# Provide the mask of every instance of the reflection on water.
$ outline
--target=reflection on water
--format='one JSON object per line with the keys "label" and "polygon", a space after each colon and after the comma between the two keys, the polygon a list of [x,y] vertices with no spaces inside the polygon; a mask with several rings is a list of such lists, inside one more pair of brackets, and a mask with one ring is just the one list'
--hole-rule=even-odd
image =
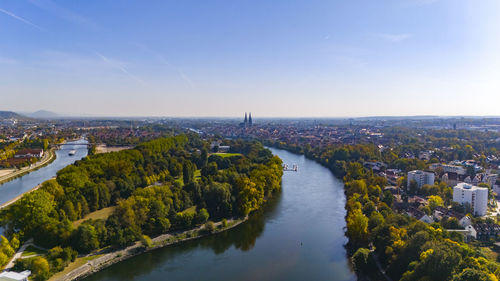
{"label": "reflection on water", "polygon": [[[265,225],[265,217],[270,216],[275,209],[279,200],[280,194],[276,194],[264,211],[260,211],[252,215],[247,221],[232,229],[213,235],[205,237],[199,239],[191,240],[163,248],[158,249],[124,261],[118,264],[113,265],[125,270],[114,270],[112,276],[113,280],[134,280],[139,276],[152,271],[160,267],[179,256],[185,255],[197,250],[208,250],[216,255],[221,255],[232,247],[242,251],[248,251],[253,248],[258,237],[263,233]],[[166,271],[174,271],[179,268],[173,264],[171,267],[165,267]],[[98,280],[107,280],[107,278],[101,276]],[[88,280],[94,280],[92,275]]]}
{"label": "reflection on water", "polygon": [[284,172],[282,191],[274,196],[263,210],[253,214],[248,221],[232,229],[215,235],[170,246],[137,256],[109,267],[85,279],[86,281],[131,280],[147,281],[154,280],[335,280],[356,280],[348,265],[344,246],[347,240],[344,234],[345,200],[342,183],[333,177],[329,170],[304,157],[281,150],[271,149],[286,163],[299,165],[299,172]]}

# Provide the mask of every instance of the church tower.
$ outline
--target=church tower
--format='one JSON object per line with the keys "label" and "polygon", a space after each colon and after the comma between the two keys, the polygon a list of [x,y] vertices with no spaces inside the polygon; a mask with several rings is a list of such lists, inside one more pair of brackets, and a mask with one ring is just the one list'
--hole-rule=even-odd
{"label": "church tower", "polygon": [[246,127],[248,123],[247,113],[245,111],[244,125]]}
{"label": "church tower", "polygon": [[249,119],[248,120],[249,126],[252,126],[253,122],[252,123],[251,111],[249,114]]}

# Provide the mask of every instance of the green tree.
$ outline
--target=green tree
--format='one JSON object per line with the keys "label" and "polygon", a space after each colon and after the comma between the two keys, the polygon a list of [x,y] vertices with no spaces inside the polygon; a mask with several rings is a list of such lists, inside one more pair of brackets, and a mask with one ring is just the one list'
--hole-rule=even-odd
{"label": "green tree", "polygon": [[210,221],[208,221],[204,226],[204,230],[208,233],[214,233],[216,229],[214,222]]}
{"label": "green tree", "polygon": [[50,269],[48,261],[45,258],[41,257],[37,257],[35,258],[34,258],[31,264],[31,269],[32,273],[34,276],[34,280],[47,280],[50,276]]}
{"label": "green tree", "polygon": [[391,192],[392,191],[386,190],[385,192],[384,190],[383,197],[382,201],[386,203],[388,206],[392,206],[392,205],[394,201],[394,197]]}
{"label": "green tree", "polygon": [[440,206],[443,206],[443,199],[438,195],[432,195],[428,197],[429,206],[433,211],[436,207]]}
{"label": "green tree", "polygon": [[209,215],[208,211],[204,208],[201,208],[197,213],[195,217],[195,223],[197,224],[201,224],[205,223],[209,219]]}
{"label": "green tree", "polygon": [[467,268],[459,274],[453,276],[453,277],[452,281],[490,281],[497,280],[492,278],[485,272],[481,271],[477,269],[469,268]]}
{"label": "green tree", "polygon": [[358,246],[366,245],[368,236],[368,218],[357,208],[347,215],[347,234],[350,240],[348,241]]}
{"label": "green tree", "polygon": [[409,185],[408,188],[408,193],[412,195],[416,194],[418,190],[418,185],[416,181],[415,180],[411,180]]}
{"label": "green tree", "polygon": [[351,259],[355,270],[356,272],[363,273],[369,272],[372,268],[372,266],[370,254],[370,250],[366,248],[359,248],[354,254]]}
{"label": "green tree", "polygon": [[69,220],[74,221],[78,219],[78,216],[74,208],[74,206],[72,202],[68,200],[66,200],[64,204],[64,208],[63,208]]}
{"label": "green tree", "polygon": [[72,246],[79,252],[84,253],[88,253],[94,250],[99,248],[99,242],[96,230],[95,230],[94,226],[87,224],[81,224],[75,231],[72,238]]}
{"label": "green tree", "polygon": [[194,172],[196,169],[196,168],[192,163],[191,161],[184,161],[183,166],[183,180],[185,185],[188,184],[193,181],[194,177]]}

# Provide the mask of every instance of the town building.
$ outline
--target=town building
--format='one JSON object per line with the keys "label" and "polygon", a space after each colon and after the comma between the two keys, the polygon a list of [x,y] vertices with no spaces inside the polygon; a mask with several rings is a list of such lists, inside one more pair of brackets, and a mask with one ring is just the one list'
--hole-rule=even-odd
{"label": "town building", "polygon": [[460,226],[465,228],[466,227],[472,225],[472,219],[467,215],[462,214],[441,206],[437,206],[434,210],[433,212],[433,216],[436,221],[440,221],[446,218],[452,218],[452,217],[457,219]]}
{"label": "town building", "polygon": [[434,222],[433,218],[430,216],[429,216],[423,212],[414,207],[409,207],[406,213],[410,216],[415,218],[419,220],[428,224],[430,224]]}
{"label": "town building", "polygon": [[230,146],[225,146],[222,145],[218,146],[218,152],[222,153],[226,153],[230,151]]}
{"label": "town building", "polygon": [[431,159],[433,152],[434,151],[420,151],[418,155],[418,158],[421,160],[425,160],[429,161]]}
{"label": "town building", "polygon": [[21,149],[13,156],[16,158],[31,158],[35,157],[39,158],[43,157],[44,152],[43,149]]}
{"label": "town building", "polygon": [[444,173],[455,173],[459,175],[464,175],[466,174],[466,170],[463,166],[451,165],[439,163],[434,163],[430,165],[430,169],[434,171],[435,170],[438,168],[440,168],[442,169]]}
{"label": "town building", "polygon": [[477,239],[480,240],[488,240],[492,238],[495,240],[500,233],[500,226],[496,224],[486,223],[478,223],[480,224],[475,224],[474,227],[477,233]]}
{"label": "town building", "polygon": [[1,273],[0,274],[0,281],[28,281],[28,277],[31,275],[31,271],[27,270],[20,273],[15,272],[11,271],[5,271]]}
{"label": "town building", "polygon": [[413,171],[408,172],[407,183],[407,187],[409,187],[411,183],[411,181],[415,181],[417,184],[418,188],[421,188],[424,184],[433,185],[434,183],[435,176],[433,172],[427,172],[419,170],[415,170]]}
{"label": "town building", "polygon": [[464,240],[465,242],[469,242],[473,239],[477,239],[478,237],[478,233],[475,228],[471,225],[469,225],[464,228],[465,229],[447,229],[447,231],[452,232],[456,232],[461,234],[464,236]]}
{"label": "town building", "polygon": [[480,187],[465,183],[458,183],[453,189],[453,201],[462,204],[469,204],[471,208],[472,213],[477,216],[482,216],[486,215],[487,210],[488,196],[488,188]]}

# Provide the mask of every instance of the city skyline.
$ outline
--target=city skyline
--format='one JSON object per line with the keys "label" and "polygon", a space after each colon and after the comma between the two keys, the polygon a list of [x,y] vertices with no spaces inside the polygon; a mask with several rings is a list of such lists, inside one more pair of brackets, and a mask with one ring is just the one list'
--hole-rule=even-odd
{"label": "city skyline", "polygon": [[257,117],[313,117],[418,116],[498,116],[500,61],[500,22],[494,13],[500,9],[500,3],[492,0],[482,1],[481,5],[467,1],[428,0],[335,2],[329,1],[310,1],[302,3],[252,1],[246,2],[219,1],[215,3],[162,1],[140,2],[88,1],[84,3],[42,0],[20,1],[9,0],[0,3],[0,37],[7,39],[0,44],[0,110],[30,112],[43,109],[70,116],[119,116],[240,117],[246,111]]}

